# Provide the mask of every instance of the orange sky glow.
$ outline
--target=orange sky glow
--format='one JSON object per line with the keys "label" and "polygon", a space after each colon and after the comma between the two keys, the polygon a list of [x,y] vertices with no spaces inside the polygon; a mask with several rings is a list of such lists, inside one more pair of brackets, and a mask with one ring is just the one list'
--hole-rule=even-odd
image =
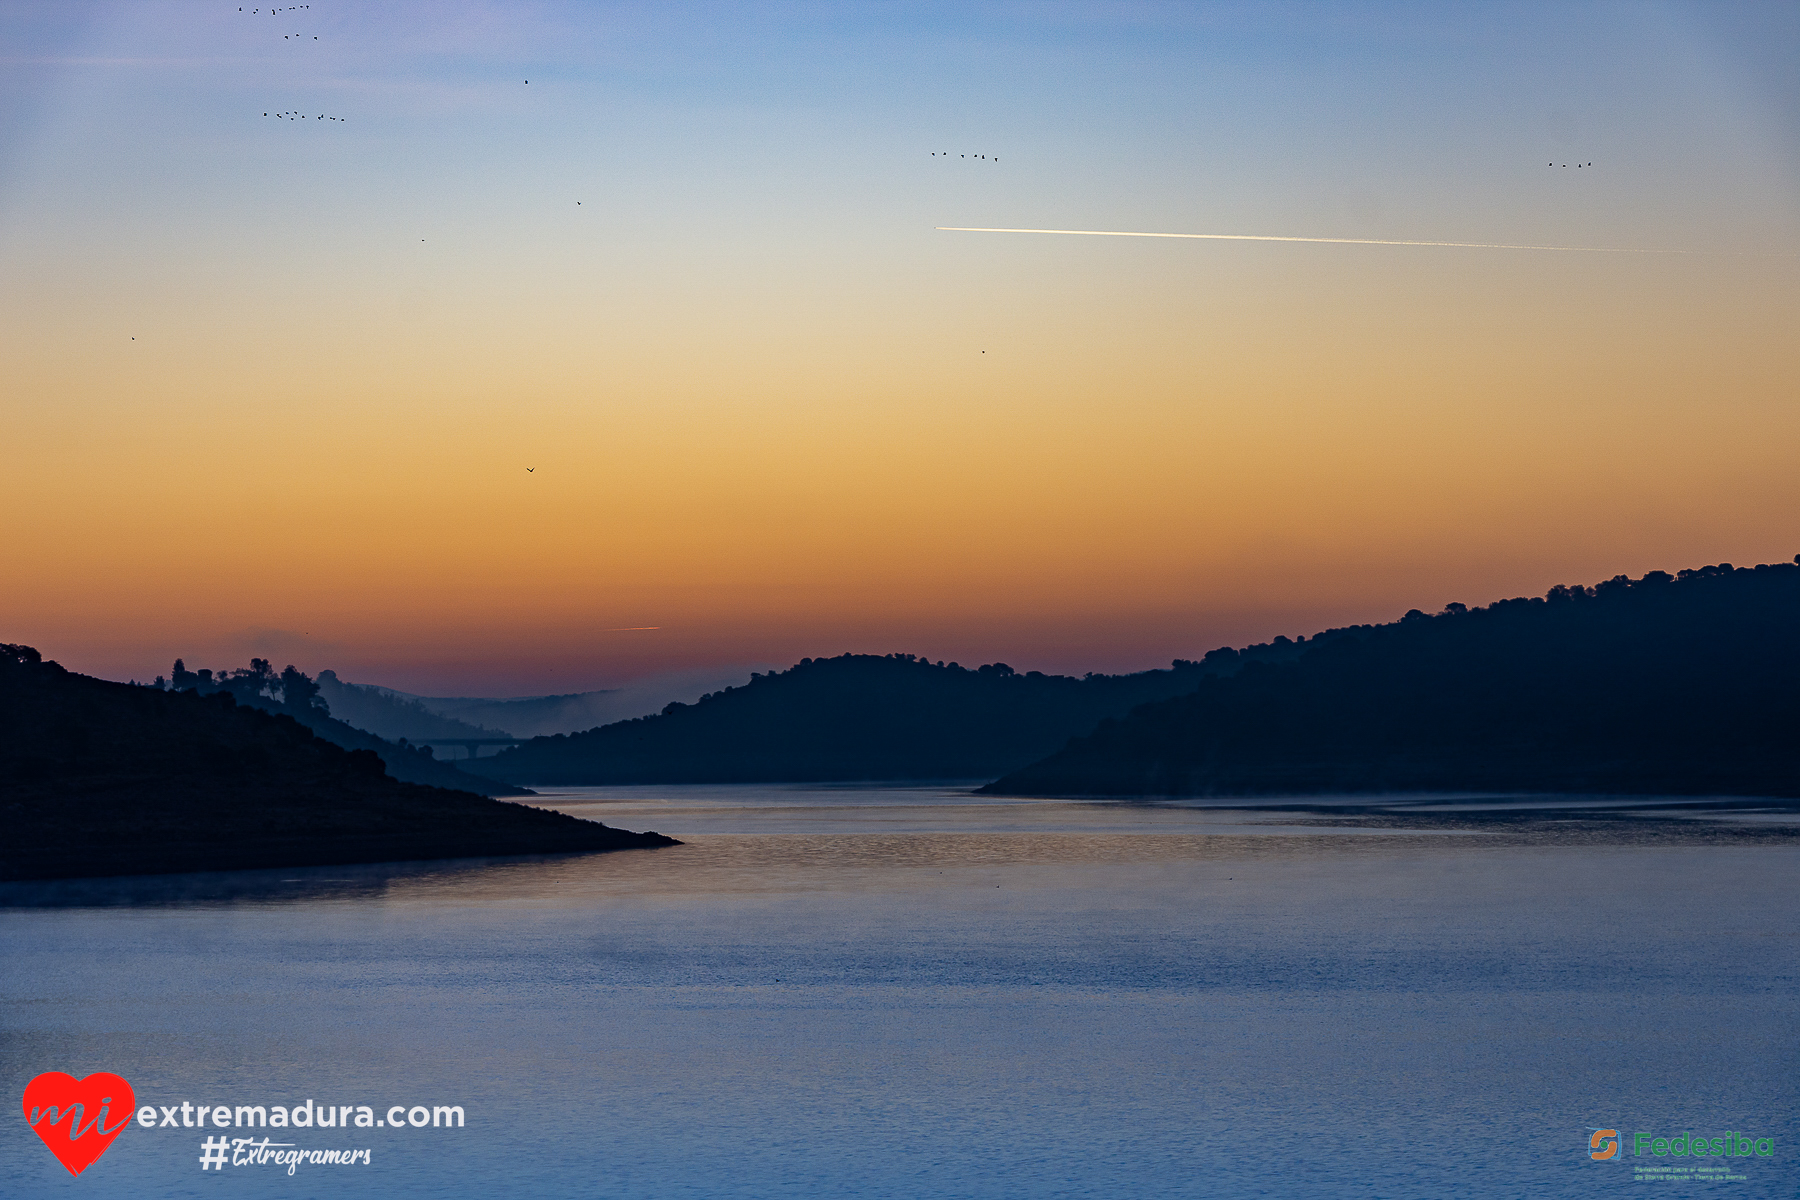
{"label": "orange sky glow", "polygon": [[[1800,199],[1785,108],[1735,80],[1731,56],[1677,16],[1627,29],[1591,20],[1570,35],[1604,61],[1604,87],[1517,47],[1457,48],[1472,94],[1457,98],[1418,34],[1379,29],[1372,48],[1295,38],[1299,93],[1192,82],[1199,66],[1254,74],[1232,37],[1116,38],[1086,60],[1029,29],[984,26],[975,48],[1014,67],[921,101],[904,68],[918,46],[890,29],[838,31],[872,60],[865,74],[773,82],[717,45],[692,51],[720,73],[696,96],[618,73],[550,29],[520,27],[496,49],[457,39],[427,66],[410,47],[257,76],[258,47],[196,8],[179,10],[216,48],[223,78],[77,62],[166,37],[121,11],[74,29],[32,27],[46,63],[8,85],[37,102],[0,160],[0,357],[8,550],[0,639],[32,643],[70,667],[121,679],[262,656],[414,691],[507,694],[582,690],[685,666],[786,663],[853,649],[1066,671],[1140,669],[1226,645],[1657,569],[1788,560],[1800,549],[1800,338],[1794,337]],[[953,223],[1679,247],[1687,256],[1564,255],[1476,249],[990,236],[934,230]],[[274,92],[353,113],[340,132],[263,125]],[[927,154],[941,144],[1004,147],[991,175],[949,178]],[[1559,141],[1607,170],[1545,171]],[[534,64],[530,101],[501,88],[519,62]],[[1347,129],[1348,146],[1319,150],[1321,122]],[[773,165],[745,145],[787,147]]]}

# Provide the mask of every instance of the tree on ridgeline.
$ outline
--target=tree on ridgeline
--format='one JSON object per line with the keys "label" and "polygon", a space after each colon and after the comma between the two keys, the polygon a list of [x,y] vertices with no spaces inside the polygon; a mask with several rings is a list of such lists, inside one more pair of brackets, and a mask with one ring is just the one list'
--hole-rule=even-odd
{"label": "tree on ridgeline", "polygon": [[289,663],[278,678],[284,707],[291,711],[317,711],[324,715],[329,713],[328,705],[320,695],[319,684]]}
{"label": "tree on ridgeline", "polygon": [[[238,703],[254,707],[283,709],[297,715],[329,716],[329,707],[321,696],[318,683],[290,663],[277,675],[268,659],[252,658],[248,667],[215,672],[210,669],[189,671],[179,657],[173,665],[167,687],[175,692],[192,690],[204,696],[226,691]],[[163,678],[158,676],[153,687],[164,687]]]}

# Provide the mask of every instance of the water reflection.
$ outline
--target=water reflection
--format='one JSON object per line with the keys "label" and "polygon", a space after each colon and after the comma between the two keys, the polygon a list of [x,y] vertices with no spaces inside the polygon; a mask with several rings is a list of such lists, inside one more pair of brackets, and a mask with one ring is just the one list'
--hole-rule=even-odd
{"label": "water reflection", "polygon": [[[1724,810],[1580,807],[1470,812],[1494,797],[1361,807],[997,801],[939,789],[613,789],[545,797],[548,804],[677,833],[687,844],[658,851],[18,885],[0,890],[0,1072],[20,1081],[48,1069],[118,1070],[148,1103],[455,1103],[468,1107],[468,1131],[432,1140],[390,1130],[366,1135],[379,1166],[326,1179],[229,1175],[232,1195],[423,1197],[511,1195],[1001,1197],[1152,1195],[1588,1197],[1598,1185],[1583,1146],[1587,1128],[1753,1128],[1793,1145],[1800,1102],[1792,981],[1800,970],[1800,845],[1790,828],[1694,817]],[[194,1195],[196,1130],[134,1130],[78,1181],[90,1198]],[[49,1195],[72,1181],[23,1131],[0,1145],[0,1195]],[[1793,1193],[1786,1159],[1737,1187],[1744,1197]]]}
{"label": "water reflection", "polygon": [[1096,801],[976,796],[967,782],[910,786],[801,785],[615,787],[545,791],[535,804],[624,828],[657,828],[690,844],[661,850],[374,864],[0,884],[0,908],[219,907],[316,903],[559,903],[600,894],[755,892],[921,884],[912,873],[1006,865],[1110,868],[1139,864],[1304,858],[1318,854],[1379,853],[1419,840],[1499,847],[1775,843],[1800,838],[1800,813],[1791,802],[1716,798],[1580,796],[1426,796],[1302,798],[1256,804],[1206,800]]}

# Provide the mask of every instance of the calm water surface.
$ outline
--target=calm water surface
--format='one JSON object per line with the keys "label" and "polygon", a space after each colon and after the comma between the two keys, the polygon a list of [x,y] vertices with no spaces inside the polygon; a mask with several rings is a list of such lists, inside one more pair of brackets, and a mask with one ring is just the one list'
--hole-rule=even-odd
{"label": "calm water surface", "polygon": [[[0,889],[0,1061],[15,1096],[41,1070],[116,1071],[146,1105],[462,1105],[465,1129],[258,1130],[306,1149],[370,1147],[370,1165],[201,1168],[198,1128],[130,1128],[82,1178],[72,1179],[16,1117],[0,1136],[0,1195],[19,1196],[1213,1197],[1544,1197],[1696,1192],[1789,1197],[1800,1191],[1799,848],[1780,838],[1742,845],[1695,838],[1558,844],[1555,829],[1407,828],[1179,806],[982,800],[953,789],[666,788],[590,790],[543,797],[566,811],[683,837],[678,849],[538,860],[255,872]],[[1774,1155],[1741,1159],[1631,1156],[1630,1133],[1768,1136]],[[1723,1166],[1736,1180],[1641,1179],[1639,1169]],[[1589,1131],[1619,1128],[1629,1144],[1616,1160],[1589,1159]]]}

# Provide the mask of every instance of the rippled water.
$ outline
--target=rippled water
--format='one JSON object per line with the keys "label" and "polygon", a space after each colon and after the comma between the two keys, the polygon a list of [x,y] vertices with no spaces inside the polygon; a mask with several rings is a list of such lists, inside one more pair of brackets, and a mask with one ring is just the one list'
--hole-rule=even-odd
{"label": "rippled water", "polygon": [[[117,1071],[152,1105],[462,1105],[465,1129],[258,1130],[303,1148],[370,1147],[370,1165],[237,1166],[203,1173],[198,1160],[209,1128],[130,1128],[81,1179],[71,1179],[19,1118],[0,1137],[0,1194],[115,1196],[1397,1196],[1548,1197],[1728,1187],[1737,1196],[1793,1196],[1798,1184],[1800,848],[1783,837],[1737,843],[1696,835],[1564,837],[1555,817],[1527,827],[1419,823],[1177,806],[981,800],[951,789],[666,788],[604,790],[544,797],[565,810],[685,838],[671,850],[537,860],[239,873],[0,889],[0,1063],[15,1095],[39,1071]],[[1631,1155],[1631,1133],[1720,1135],[1727,1130],[1773,1138],[1770,1157],[1698,1159]],[[1731,1167],[1741,1182],[1639,1182],[1645,1167]],[[1590,1130],[1621,1129],[1625,1153],[1591,1161]]]}

